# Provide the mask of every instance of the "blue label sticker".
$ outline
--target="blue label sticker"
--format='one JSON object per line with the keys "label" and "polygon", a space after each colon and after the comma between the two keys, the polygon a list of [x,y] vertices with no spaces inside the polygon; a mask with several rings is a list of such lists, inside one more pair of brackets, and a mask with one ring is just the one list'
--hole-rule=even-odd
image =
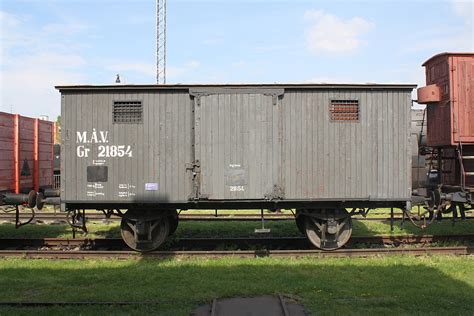
{"label": "blue label sticker", "polygon": [[145,183],[145,190],[148,191],[157,191],[159,187],[158,183]]}

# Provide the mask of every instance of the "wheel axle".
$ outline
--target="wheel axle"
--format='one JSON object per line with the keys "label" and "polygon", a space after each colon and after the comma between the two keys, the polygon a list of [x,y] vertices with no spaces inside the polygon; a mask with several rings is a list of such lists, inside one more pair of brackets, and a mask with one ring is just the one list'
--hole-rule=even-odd
{"label": "wheel axle", "polygon": [[312,244],[316,247],[325,250],[334,250],[340,248],[345,245],[350,238],[352,231],[352,223],[350,215],[345,209],[319,209],[315,210],[298,210],[296,220],[297,228],[304,233]]}

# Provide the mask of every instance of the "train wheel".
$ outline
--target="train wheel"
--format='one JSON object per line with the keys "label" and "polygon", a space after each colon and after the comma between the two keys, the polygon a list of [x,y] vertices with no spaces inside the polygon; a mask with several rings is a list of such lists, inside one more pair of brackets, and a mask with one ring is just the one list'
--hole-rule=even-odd
{"label": "train wheel", "polygon": [[314,246],[323,250],[335,250],[345,245],[350,238],[352,231],[352,223],[351,218],[347,211],[343,209],[338,209],[334,210],[320,210],[308,212],[303,216],[305,225],[305,229],[306,235],[309,240]]}
{"label": "train wheel", "polygon": [[121,234],[124,241],[129,247],[136,251],[145,252],[154,250],[160,247],[165,241],[169,234],[170,228],[170,223],[169,216],[162,216],[157,218],[151,219],[141,217],[129,216],[131,217],[123,216],[121,223]]}
{"label": "train wheel", "polygon": [[170,215],[169,216],[169,225],[170,223],[169,231],[169,235],[173,235],[177,228],[179,223],[179,219],[178,214],[176,211],[172,211]]}

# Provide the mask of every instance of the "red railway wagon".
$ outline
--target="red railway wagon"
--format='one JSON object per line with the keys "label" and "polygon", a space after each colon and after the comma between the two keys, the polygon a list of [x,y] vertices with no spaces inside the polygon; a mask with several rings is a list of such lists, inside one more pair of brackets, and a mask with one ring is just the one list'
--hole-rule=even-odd
{"label": "red railway wagon", "polygon": [[53,186],[53,148],[55,132],[55,123],[35,118],[26,117],[16,114],[11,114],[0,111],[0,204],[9,204],[16,205],[23,204],[33,208],[36,204],[36,194]]}
{"label": "red railway wagon", "polygon": [[436,165],[438,182],[456,196],[452,191],[457,192],[462,197],[468,192],[474,192],[474,53],[441,53],[430,58],[424,64],[426,75],[426,86],[418,89],[418,103],[427,104],[426,112],[427,130],[427,145],[433,148],[434,165]]}
{"label": "red railway wagon", "polygon": [[423,64],[426,74],[426,82],[427,86],[418,89],[418,102],[428,104],[427,109],[427,113],[428,133],[427,138],[428,146],[436,147],[439,146],[455,146],[459,144],[474,144],[474,53],[442,53],[432,57]]}

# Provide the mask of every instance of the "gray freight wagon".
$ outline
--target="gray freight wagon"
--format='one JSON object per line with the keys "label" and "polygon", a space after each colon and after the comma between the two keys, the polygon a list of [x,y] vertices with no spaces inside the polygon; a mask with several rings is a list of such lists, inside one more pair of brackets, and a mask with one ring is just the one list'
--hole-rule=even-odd
{"label": "gray freight wagon", "polygon": [[253,84],[249,85],[122,85],[100,86],[60,86],[62,119],[61,194],[62,209],[73,213],[83,209],[97,209],[122,216],[122,236],[130,247],[142,251],[156,249],[177,226],[177,210],[196,209],[278,209],[287,208],[296,209],[296,223],[314,245],[323,249],[334,249],[346,244],[352,231],[351,217],[357,210],[379,207],[407,208],[411,198],[411,95],[414,85],[375,85]]}

